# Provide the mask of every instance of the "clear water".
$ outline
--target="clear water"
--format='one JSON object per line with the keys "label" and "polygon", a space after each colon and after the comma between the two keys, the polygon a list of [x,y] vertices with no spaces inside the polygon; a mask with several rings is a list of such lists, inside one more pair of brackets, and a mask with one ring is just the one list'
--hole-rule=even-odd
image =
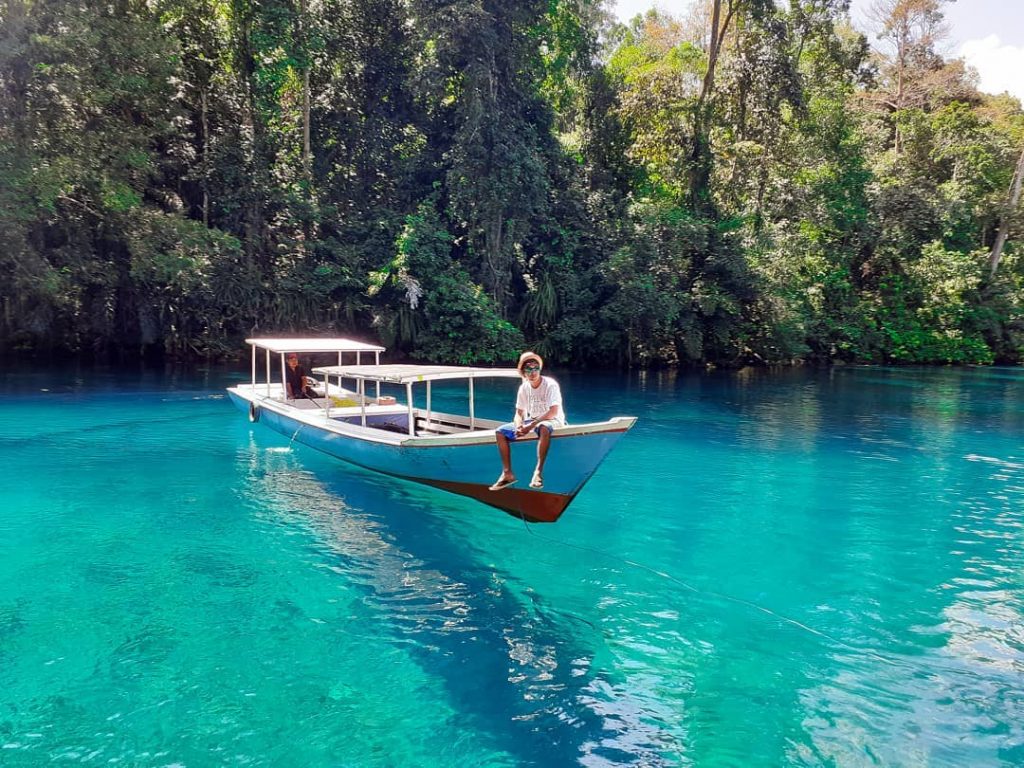
{"label": "clear water", "polygon": [[[575,420],[629,412],[641,420],[555,526],[532,526],[468,500],[347,467],[246,420],[221,393],[242,374],[219,370],[177,375],[61,370],[0,375],[0,765],[35,766],[51,762],[135,766],[768,766],[795,765],[1024,766],[1024,372],[1016,370],[895,370],[863,368],[816,372],[560,377]],[[512,395],[497,387],[480,394],[484,415],[506,416]]]}

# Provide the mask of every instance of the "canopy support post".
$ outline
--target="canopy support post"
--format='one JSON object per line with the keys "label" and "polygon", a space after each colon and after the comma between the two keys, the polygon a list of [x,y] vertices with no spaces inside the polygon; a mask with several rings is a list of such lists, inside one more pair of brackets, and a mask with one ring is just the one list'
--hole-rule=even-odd
{"label": "canopy support post", "polygon": [[472,432],[475,428],[475,414],[474,391],[474,381],[473,377],[468,378],[469,400],[469,406],[470,428]]}
{"label": "canopy support post", "polygon": [[431,418],[431,382],[429,379],[426,383],[426,428],[430,430]]}
{"label": "canopy support post", "polygon": [[270,399],[271,395],[271,353],[269,348],[266,349],[266,373],[267,399]]}
{"label": "canopy support post", "polygon": [[[375,384],[375,397],[379,402],[380,396],[380,382],[378,379]],[[380,356],[379,351],[375,351],[375,365],[379,366],[380,364],[379,360]]]}
{"label": "canopy support post", "polygon": [[283,351],[281,354],[281,370],[282,378],[283,396],[282,401],[288,401],[286,366],[286,356]]}
{"label": "canopy support post", "polygon": [[252,344],[252,353],[251,358],[252,378],[251,382],[253,393],[255,396],[256,373],[256,346]]}
{"label": "canopy support post", "polygon": [[358,391],[361,404],[361,423],[363,427],[367,427],[366,420],[366,412],[365,389],[365,379],[359,379],[358,386]]}
{"label": "canopy support post", "polygon": [[415,436],[415,420],[413,404],[412,387],[412,382],[406,382],[406,394],[408,407],[409,429],[409,436]]}

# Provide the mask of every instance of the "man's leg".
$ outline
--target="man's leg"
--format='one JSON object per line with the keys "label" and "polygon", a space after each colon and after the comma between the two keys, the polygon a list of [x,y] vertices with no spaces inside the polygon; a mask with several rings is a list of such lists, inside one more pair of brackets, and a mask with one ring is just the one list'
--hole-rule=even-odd
{"label": "man's leg", "polygon": [[535,471],[535,477],[542,477],[545,463],[549,448],[551,436],[551,429],[546,425],[541,425],[538,430],[537,465]]}
{"label": "man's leg", "polygon": [[510,446],[508,438],[500,431],[496,433],[496,440],[502,463],[502,479],[515,480],[511,467]]}

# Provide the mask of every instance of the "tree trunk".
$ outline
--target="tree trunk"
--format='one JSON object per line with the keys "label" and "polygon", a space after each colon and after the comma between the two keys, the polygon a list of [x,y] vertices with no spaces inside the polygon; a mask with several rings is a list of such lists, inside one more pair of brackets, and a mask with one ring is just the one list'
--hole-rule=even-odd
{"label": "tree trunk", "polygon": [[204,226],[209,226],[209,153],[208,110],[208,99],[207,86],[204,84],[201,94],[202,149],[203,174],[202,183],[202,213]]}
{"label": "tree trunk", "polygon": [[[896,109],[895,129],[894,138],[894,149],[896,154],[900,154],[902,151],[901,133],[899,125],[899,112],[903,109],[904,95],[904,74],[906,63],[906,38],[908,34],[902,30],[899,34],[897,46],[897,89],[895,97]],[[903,30],[906,25],[901,25],[900,29]]]}
{"label": "tree trunk", "polygon": [[306,23],[307,7],[306,0],[301,0],[300,5],[299,30],[300,43],[303,49],[304,65],[303,74],[303,164],[308,181],[311,176],[310,110],[310,72],[309,49],[306,31]]}
{"label": "tree trunk", "polygon": [[257,76],[259,67],[253,47],[251,19],[247,14],[242,16],[239,33],[240,55],[242,66],[239,76],[244,93],[245,101],[242,123],[243,133],[250,142],[249,150],[251,167],[247,181],[244,221],[244,236],[243,247],[248,264],[263,267],[263,236],[264,222],[263,201],[266,173],[264,154],[265,133],[259,108]]}
{"label": "tree trunk", "polygon": [[492,294],[501,317],[506,317],[506,296],[509,279],[509,270],[504,257],[503,238],[504,212],[502,208],[492,214],[492,218],[485,227],[485,250]]}
{"label": "tree trunk", "polygon": [[310,121],[310,76],[308,64],[304,72],[304,79],[303,88],[304,92],[303,111],[303,154],[304,164],[307,177],[311,177],[311,170],[312,158],[311,154]]}
{"label": "tree trunk", "polygon": [[1019,204],[1024,176],[1024,148],[1018,160],[1007,201],[1000,222],[998,233],[990,255],[990,278],[995,276],[999,265],[1003,249],[1008,238],[1010,225],[1013,214]]}
{"label": "tree trunk", "polygon": [[720,21],[722,0],[713,0],[712,15],[708,53],[708,65],[694,112],[694,133],[690,159],[690,198],[695,210],[699,211],[704,208],[703,201],[706,197],[711,175],[711,150],[707,127],[710,120],[708,101],[713,93],[716,67],[725,35],[736,8],[734,0],[729,0],[728,10],[724,19]]}
{"label": "tree trunk", "polygon": [[[311,139],[310,73],[311,67],[310,50],[307,27],[307,0],[300,0],[300,13],[298,22],[299,42],[301,47],[304,64],[303,69],[303,87],[302,123],[303,137],[302,162],[306,185],[305,193],[307,199],[312,203],[313,195],[313,185]],[[314,224],[308,215],[303,215],[302,227],[303,231],[303,251],[308,256],[311,242],[314,236]]]}

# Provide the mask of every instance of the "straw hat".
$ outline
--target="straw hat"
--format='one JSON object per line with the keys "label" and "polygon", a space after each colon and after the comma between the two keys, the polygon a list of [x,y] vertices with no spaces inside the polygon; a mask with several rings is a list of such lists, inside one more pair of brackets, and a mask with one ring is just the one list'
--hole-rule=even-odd
{"label": "straw hat", "polygon": [[523,373],[523,369],[526,363],[531,360],[535,360],[543,369],[543,359],[536,353],[532,351],[526,351],[521,354],[517,365],[517,369],[521,375]]}

